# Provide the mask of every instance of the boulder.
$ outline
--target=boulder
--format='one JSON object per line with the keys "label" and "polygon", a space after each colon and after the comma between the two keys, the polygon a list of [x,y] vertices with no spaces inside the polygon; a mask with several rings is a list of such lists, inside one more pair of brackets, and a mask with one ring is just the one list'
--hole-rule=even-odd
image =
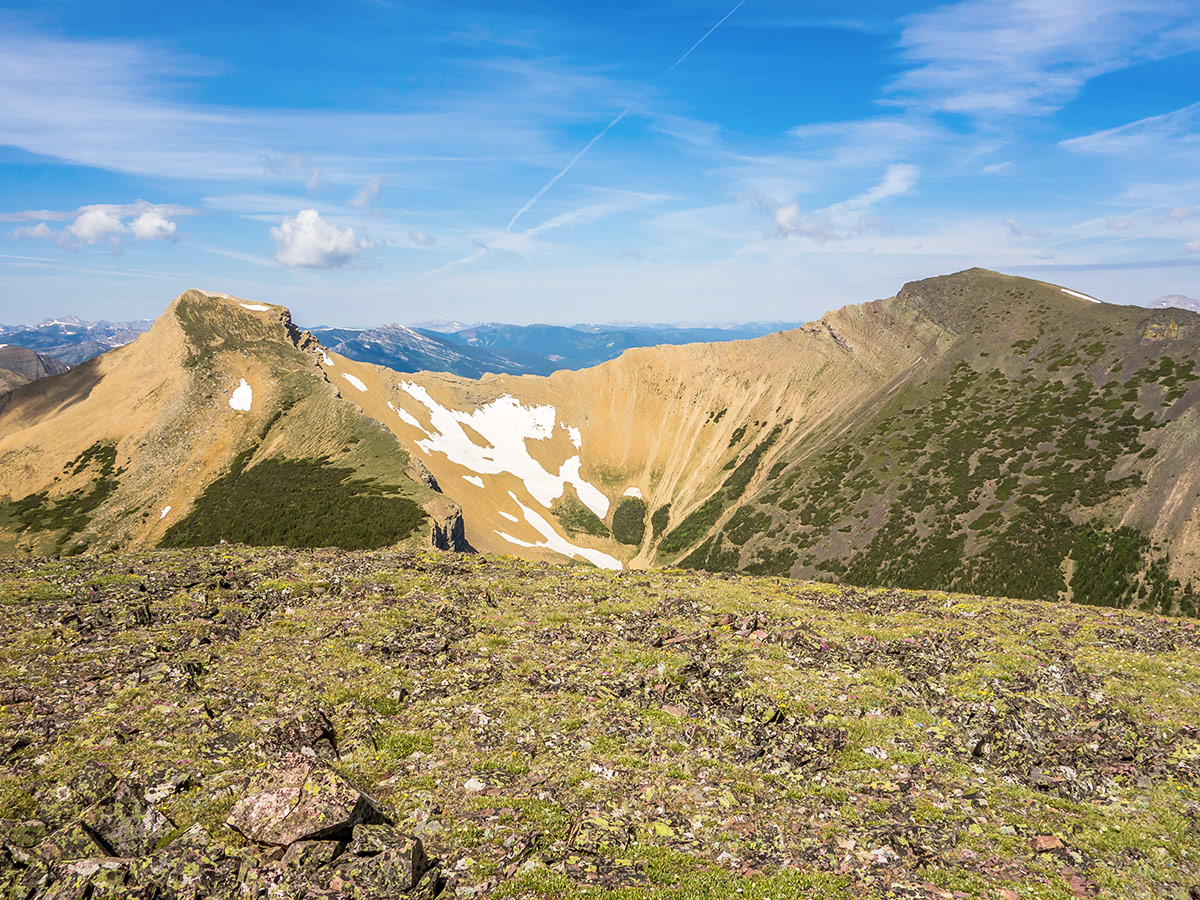
{"label": "boulder", "polygon": [[299,841],[288,848],[282,859],[282,863],[289,868],[305,872],[311,872],[331,863],[340,851],[342,844],[337,841]]}
{"label": "boulder", "polygon": [[221,848],[213,843],[206,829],[198,823],[151,856],[136,862],[133,869],[134,882],[149,896],[164,900],[209,900],[235,896],[242,860],[229,855]]}
{"label": "boulder", "polygon": [[337,868],[336,874],[331,881],[331,887],[358,900],[394,897],[398,894],[411,892],[422,881],[427,863],[419,840],[412,838],[406,847],[394,847],[370,857],[353,857]]}
{"label": "boulder", "polygon": [[96,839],[116,857],[136,857],[146,855],[174,825],[168,818],[145,800],[144,792],[140,786],[130,781],[120,781],[112,793],[84,811],[80,818],[81,822]]}
{"label": "boulder", "polygon": [[382,821],[382,816],[376,803],[339,774],[301,756],[287,757],[254,779],[228,816],[226,824],[254,842],[275,846],[288,846],[299,841],[312,841],[349,836],[352,828],[357,825]]}

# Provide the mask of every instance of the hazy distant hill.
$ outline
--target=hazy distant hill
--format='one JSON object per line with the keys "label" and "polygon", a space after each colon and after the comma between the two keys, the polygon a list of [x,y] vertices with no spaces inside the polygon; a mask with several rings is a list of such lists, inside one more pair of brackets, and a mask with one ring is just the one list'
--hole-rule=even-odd
{"label": "hazy distant hill", "polygon": [[547,361],[529,354],[494,352],[461,344],[448,335],[421,331],[398,324],[390,324],[359,331],[344,329],[316,328],[312,332],[330,349],[354,360],[388,367],[401,372],[435,371],[476,378],[488,372],[500,372],[518,374],[540,372]]}
{"label": "hazy distant hill", "polygon": [[799,323],[772,323],[762,326],[751,324],[726,328],[666,326],[576,326],[484,324],[470,327],[445,336],[463,345],[511,357],[518,353],[531,362],[525,371],[546,375],[561,369],[575,370],[596,365],[618,357],[627,349],[667,344],[672,345],[752,339],[773,331],[797,327]]}
{"label": "hazy distant hill", "polygon": [[1200,313],[1200,298],[1192,298],[1179,294],[1168,294],[1147,303],[1147,307],[1153,309],[1176,308],[1189,310],[1195,312]]}
{"label": "hazy distant hill", "polygon": [[430,329],[392,324],[361,331],[349,329],[315,328],[311,331],[330,348],[354,360],[386,366],[401,372],[435,371],[476,378],[486,373],[549,375],[557,370],[586,368],[615,358],[627,349],[648,346],[751,339],[773,331],[796,327],[796,323],[759,323],[726,327],[698,327],[643,325],[619,326],[576,325],[570,326],[488,323],[449,330],[460,323],[434,323],[438,327]]}

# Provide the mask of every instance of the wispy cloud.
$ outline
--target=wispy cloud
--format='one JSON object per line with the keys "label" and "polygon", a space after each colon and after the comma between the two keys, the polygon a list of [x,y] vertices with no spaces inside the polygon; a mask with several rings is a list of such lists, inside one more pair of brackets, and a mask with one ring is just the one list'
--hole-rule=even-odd
{"label": "wispy cloud", "polygon": [[384,176],[375,176],[370,179],[357,190],[347,202],[349,206],[357,208],[364,208],[372,205],[378,197],[387,180]]}
{"label": "wispy cloud", "polygon": [[[260,181],[265,176],[312,181],[313,159],[336,160],[336,167],[322,164],[325,179],[399,174],[401,165],[525,159],[553,150],[548,132],[563,121],[575,121],[612,107],[614,94],[620,91],[611,79],[592,72],[572,70],[554,61],[488,59],[477,63],[486,91],[428,93],[415,98],[411,109],[402,112],[358,112],[328,109],[295,110],[215,106],[185,99],[191,93],[190,77],[204,66],[135,41],[73,40],[35,36],[15,29],[0,31],[0,143],[41,155],[119,172],[192,179]],[[362,170],[386,160],[398,171],[382,173]]]}
{"label": "wispy cloud", "polygon": [[878,183],[857,195],[819,210],[807,212],[802,211],[798,203],[779,205],[760,198],[754,198],[758,204],[772,214],[774,236],[782,238],[803,235],[818,244],[848,239],[884,227],[882,218],[869,212],[875,205],[887,199],[910,193],[918,182],[919,170],[915,166],[903,163],[890,165]]}
{"label": "wispy cloud", "polygon": [[[537,203],[557,183],[601,140],[630,113],[634,106],[632,102],[611,120],[572,157],[563,168],[559,171],[522,206],[513,216],[505,230],[511,231],[516,222]],[[745,4],[746,0],[739,0],[734,6],[702,35],[679,57],[665,71],[669,74],[679,66],[719,28]]]}
{"label": "wispy cloud", "polygon": [[1076,96],[1087,80],[1141,62],[1163,58],[1200,47],[1200,14],[1191,0],[1055,0],[965,0],[908,18],[900,40],[903,59],[912,66],[890,83],[889,94],[895,103],[914,108],[984,117],[1042,114],[1057,110]]}
{"label": "wispy cloud", "polygon": [[1200,160],[1200,102],[1168,113],[1145,118],[1120,126],[1065,140],[1060,145],[1076,153],[1124,157],[1153,155],[1160,160],[1165,156],[1185,155],[1194,160]]}

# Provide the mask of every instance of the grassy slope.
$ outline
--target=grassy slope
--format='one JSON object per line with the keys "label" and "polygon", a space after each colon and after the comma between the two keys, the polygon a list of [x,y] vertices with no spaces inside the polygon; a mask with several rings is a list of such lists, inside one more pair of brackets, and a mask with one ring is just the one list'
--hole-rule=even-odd
{"label": "grassy slope", "polygon": [[687,557],[688,564],[710,569],[836,576],[852,583],[963,590],[1045,599],[1068,595],[1081,602],[1196,612],[1194,595],[1168,575],[1167,552],[1148,538],[1153,521],[1117,527],[1135,497],[1160,508],[1172,480],[1149,484],[1158,448],[1194,419],[1200,388],[1196,364],[1200,320],[1185,313],[1154,314],[1136,308],[1091,305],[1040,283],[974,270],[908,286],[894,302],[943,323],[959,336],[949,348],[864,409],[844,431],[794,447],[758,475],[757,492],[712,537]]}
{"label": "grassy slope", "polygon": [[[490,886],[498,897],[804,897],[906,896],[1072,897],[1072,886],[1107,896],[1181,896],[1199,879],[1200,729],[1198,633],[1194,623],[1064,605],[676,572],[610,573],[482,557],[229,549],[0,564],[0,589],[7,626],[0,638],[0,686],[28,688],[35,699],[0,706],[0,734],[29,739],[0,763],[0,818],[40,817],[55,825],[71,815],[55,790],[96,761],[118,773],[190,773],[197,784],[161,804],[180,830],[199,820],[224,844],[239,845],[222,819],[266,754],[270,729],[319,710],[330,717],[342,757],[330,762],[383,802],[471,887]],[[1039,853],[1033,839],[1054,835],[1064,846]],[[472,777],[486,785],[480,794],[463,788]]]}

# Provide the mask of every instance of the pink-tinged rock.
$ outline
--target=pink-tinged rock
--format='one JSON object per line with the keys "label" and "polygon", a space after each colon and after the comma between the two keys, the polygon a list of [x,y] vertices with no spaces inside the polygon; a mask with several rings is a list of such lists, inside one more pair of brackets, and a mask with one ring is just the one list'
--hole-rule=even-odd
{"label": "pink-tinged rock", "polygon": [[266,845],[287,846],[302,840],[319,840],[349,831],[355,825],[378,821],[382,818],[375,802],[337,773],[297,756],[289,758],[255,778],[227,817],[226,824],[249,839]]}

